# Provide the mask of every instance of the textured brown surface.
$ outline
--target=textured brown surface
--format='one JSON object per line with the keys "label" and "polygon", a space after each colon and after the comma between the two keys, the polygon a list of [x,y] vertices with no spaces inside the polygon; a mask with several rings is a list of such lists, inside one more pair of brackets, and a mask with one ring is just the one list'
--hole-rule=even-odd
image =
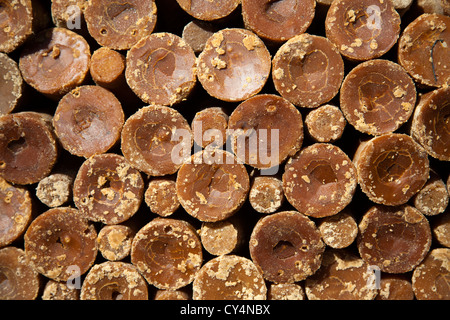
{"label": "textured brown surface", "polygon": [[63,95],[83,83],[88,73],[91,55],[89,45],[83,37],[65,28],[51,28],[41,32],[29,42],[25,46],[20,58],[19,65],[20,70],[25,81],[36,90],[53,98],[58,99]]}
{"label": "textured brown surface", "polygon": [[93,155],[107,152],[113,146],[118,142],[125,119],[123,110],[120,101],[109,91],[99,86],[93,86],[89,85],[78,87],[67,94],[59,101],[53,120],[56,135],[64,148],[71,153],[78,156],[88,158]]}
{"label": "textured brown surface", "polygon": [[367,60],[380,57],[391,49],[397,41],[400,33],[400,18],[391,1],[377,0],[337,0],[332,3],[328,11],[325,23],[325,29],[327,37],[337,46],[343,56],[352,60]]}
{"label": "textured brown surface", "polygon": [[118,50],[125,50],[129,49],[141,39],[151,34],[155,26],[157,18],[157,10],[154,0],[129,0],[121,2],[116,2],[96,0],[92,0],[87,3],[84,11],[84,15],[90,35],[101,45]]}
{"label": "textured brown surface", "polygon": [[326,38],[305,33],[291,39],[279,48],[274,57],[272,63],[272,79],[276,89],[280,95],[284,97],[297,106],[308,108],[314,108],[320,105],[328,102],[337,95],[342,81],[344,77],[344,63],[340,54],[336,46]]}
{"label": "textured brown surface", "polygon": [[399,207],[386,207],[380,206],[372,207],[369,211],[365,213],[359,224],[358,247],[361,256],[368,264],[378,266],[383,272],[392,273],[403,273],[411,271],[422,261],[430,249],[431,243],[431,232],[429,223],[425,216],[413,207],[407,205]]}
{"label": "textured brown surface", "polygon": [[210,21],[215,20],[226,17],[232,13],[242,1],[238,0],[177,0],[177,2],[181,7],[184,10],[190,15],[197,19],[202,20]]}

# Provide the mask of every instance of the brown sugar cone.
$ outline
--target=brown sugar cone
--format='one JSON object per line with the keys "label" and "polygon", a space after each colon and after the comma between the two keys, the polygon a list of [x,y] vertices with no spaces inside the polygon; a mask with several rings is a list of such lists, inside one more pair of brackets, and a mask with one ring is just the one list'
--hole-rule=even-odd
{"label": "brown sugar cone", "polygon": [[244,165],[237,162],[237,159],[229,152],[218,149],[213,149],[209,151],[205,150],[194,154],[189,162],[184,163],[178,171],[176,185],[178,198],[182,207],[186,210],[187,213],[201,221],[208,222],[214,222],[224,220],[234,215],[246,200],[250,186],[249,177],[246,169]]}
{"label": "brown sugar cone", "polygon": [[306,300],[306,296],[303,288],[300,284],[292,283],[293,284],[281,283],[279,284],[271,283],[268,288],[267,299],[270,300]]}
{"label": "brown sugar cone", "polygon": [[211,222],[203,222],[199,233],[202,244],[205,250],[212,255],[218,256],[235,252],[244,244],[244,230],[241,222],[235,217],[223,221]]}
{"label": "brown sugar cone", "polygon": [[40,114],[32,112],[21,112],[5,115],[0,117],[0,176],[9,182],[17,184],[31,184],[36,183],[50,174],[58,158],[58,144],[55,138],[53,130],[50,126],[47,116],[41,116]]}
{"label": "brown sugar cone", "polygon": [[230,115],[228,123],[229,134],[233,151],[238,159],[251,166],[260,169],[270,169],[278,166],[285,161],[287,157],[292,156],[300,149],[304,139],[302,115],[295,106],[285,99],[279,96],[271,94],[260,94],[252,97],[239,104]]}
{"label": "brown sugar cone", "polygon": [[101,222],[105,224],[119,224],[131,218],[138,210],[143,199],[144,189],[144,183],[140,172],[131,166],[129,162],[122,156],[116,154],[108,153],[94,156],[86,160],[81,166],[74,181],[73,198],[75,204],[82,215],[90,221]]}
{"label": "brown sugar cone", "polygon": [[303,1],[297,0],[292,1],[248,0],[242,0],[242,16],[246,27],[254,32],[260,37],[269,41],[278,42],[282,42],[306,31],[310,25],[314,17],[316,4],[314,0]]}
{"label": "brown sugar cone", "polygon": [[171,106],[186,100],[194,89],[197,80],[196,75],[196,58],[193,50],[182,38],[174,34],[165,32],[155,33],[143,39],[133,46],[127,53],[125,74],[128,85],[139,98],[146,103],[153,105],[164,105]]}
{"label": "brown sugar cone", "polygon": [[392,1],[376,0],[338,0],[330,4],[325,23],[325,29],[327,38],[336,45],[343,56],[351,60],[364,61],[380,57],[389,51],[397,41],[400,31],[400,16],[393,6]]}
{"label": "brown sugar cone", "polygon": [[340,249],[345,248],[351,245],[356,239],[358,232],[358,225],[354,217],[345,209],[334,216],[327,217],[323,219],[322,218],[318,224],[318,227],[322,237],[323,241],[329,246],[335,249]]}
{"label": "brown sugar cone", "polygon": [[81,289],[80,300],[148,300],[148,286],[145,280],[133,264],[122,262],[112,262],[108,261],[103,263],[94,265],[87,274]]}
{"label": "brown sugar cone", "polygon": [[94,263],[97,253],[97,246],[96,242],[97,234],[93,225],[88,223],[86,219],[82,217],[78,210],[67,207],[53,208],[39,215],[30,225],[25,234],[25,251],[31,262],[36,270],[48,278],[58,281],[67,281],[78,277],[87,272]]}
{"label": "brown sugar cone", "polygon": [[2,178],[0,178],[0,248],[9,245],[18,239],[26,230],[32,219],[33,208],[32,199],[29,191],[23,187],[12,185]]}
{"label": "brown sugar cone", "polygon": [[98,249],[104,258],[110,261],[117,261],[122,260],[130,255],[132,242],[135,235],[133,229],[125,225],[106,225],[101,228],[99,232],[97,237]]}
{"label": "brown sugar cone", "polygon": [[413,205],[426,216],[432,216],[437,215],[443,213],[446,209],[448,205],[449,201],[449,195],[445,184],[443,180],[434,171],[430,170],[430,177],[424,186],[413,198]]}
{"label": "brown sugar cone", "polygon": [[38,34],[29,42],[25,46],[21,54],[19,62],[19,67],[25,82],[38,91],[53,99],[58,100],[65,94],[84,82],[88,74],[91,55],[89,45],[83,37],[65,28],[51,28],[43,31]]}
{"label": "brown sugar cone", "polygon": [[241,1],[239,0],[177,0],[178,5],[190,15],[195,18],[200,20],[211,21],[223,18],[228,16],[237,8]]}
{"label": "brown sugar cone", "polygon": [[170,290],[158,289],[154,297],[154,300],[167,300],[171,301],[176,300],[191,300],[192,298],[192,294],[187,293],[186,290]]}
{"label": "brown sugar cone", "polygon": [[0,94],[2,98],[0,101],[0,115],[4,115],[12,112],[18,105],[21,100],[24,93],[24,82],[17,63],[11,58],[6,54],[0,52],[0,73],[1,77],[0,86]]}
{"label": "brown sugar cone", "polygon": [[305,118],[305,126],[306,132],[314,141],[323,143],[334,142],[342,137],[345,128],[347,124],[347,122],[342,112],[338,107],[328,104],[319,107],[309,112]]}
{"label": "brown sugar cone", "polygon": [[447,210],[447,211],[441,214],[435,219],[431,225],[434,238],[441,246],[445,247],[450,248],[450,210]]}
{"label": "brown sugar cone", "polygon": [[88,2],[84,11],[84,15],[90,35],[102,46],[108,47],[115,50],[127,50],[143,38],[151,34],[154,30],[157,18],[157,9],[154,0],[129,0],[121,3],[97,0],[92,0]]}
{"label": "brown sugar cone", "polygon": [[380,281],[380,287],[378,295],[376,296],[375,300],[414,300],[414,294],[410,277],[405,276],[400,274],[382,274]]}
{"label": "brown sugar cone", "polygon": [[258,267],[250,260],[244,257],[233,255],[223,255],[212,259],[205,263],[196,275],[193,284],[193,300],[265,300],[267,296],[267,288],[263,277]]}
{"label": "brown sugar cone", "polygon": [[271,66],[271,59],[270,54],[262,40],[252,32],[248,30],[239,28],[225,28],[213,34],[207,41],[204,49],[200,54],[197,60],[197,71],[198,79],[203,87],[209,95],[223,101],[234,102],[242,101],[260,92],[269,77]]}
{"label": "brown sugar cone", "polygon": [[123,125],[125,121],[122,106],[119,100],[109,91],[99,86],[86,85],[78,87],[64,96],[59,102],[53,120],[56,134],[63,147],[72,154],[82,157],[88,158],[94,155],[104,153],[110,149],[119,141]]}
{"label": "brown sugar cone", "polygon": [[59,173],[53,173],[39,181],[36,188],[36,197],[44,204],[49,207],[57,207],[62,206],[66,204],[72,200],[72,191],[74,178],[71,174]]}
{"label": "brown sugar cone", "polygon": [[276,212],[281,206],[284,202],[285,198],[281,179],[271,176],[258,176],[253,179],[249,193],[249,201],[251,205],[254,210],[260,213],[269,214]]}
{"label": "brown sugar cone", "polygon": [[431,251],[418,267],[414,270],[412,278],[412,284],[415,296],[419,300],[450,300],[450,292],[448,289],[448,284],[450,276],[450,269],[449,265],[450,257],[450,249],[446,248],[436,248]]}
{"label": "brown sugar cone", "polygon": [[304,149],[294,157],[290,159],[286,165],[283,175],[283,188],[285,196],[289,203],[295,207],[298,211],[315,218],[320,218],[336,214],[342,210],[352,201],[357,185],[357,176],[355,167],[349,157],[338,147],[332,144],[320,143],[316,143]]}
{"label": "brown sugar cone", "polygon": [[260,219],[255,226],[252,232],[249,243],[250,249],[250,254],[253,261],[262,270],[264,278],[269,281],[277,283],[294,283],[305,279],[315,273],[320,267],[325,246],[321,238],[321,236],[313,221],[306,216],[296,211],[283,211],[266,216]]}
{"label": "brown sugar cone", "polygon": [[360,144],[354,156],[353,160],[358,173],[358,182],[363,192],[368,196],[370,200],[376,203],[392,206],[404,204],[423,187],[428,179],[429,173],[429,161],[425,150],[408,135],[396,133],[390,133],[373,138]]}
{"label": "brown sugar cone", "polygon": [[360,255],[368,264],[378,266],[382,272],[393,273],[403,273],[411,271],[422,261],[427,254],[431,245],[432,237],[429,223],[425,216],[412,206],[407,205],[398,207],[375,206],[365,213],[359,225],[359,232],[357,242]]}
{"label": "brown sugar cone", "polygon": [[0,26],[0,52],[9,53],[13,52],[25,43],[34,33],[39,31],[46,27],[50,21],[49,16],[41,1],[24,0],[22,1],[2,1],[2,23]]}
{"label": "brown sugar cone", "polygon": [[414,82],[405,70],[399,65],[391,61],[383,59],[375,59],[361,63],[348,73],[343,82],[340,93],[340,107],[348,122],[355,127],[358,131],[372,135],[379,135],[396,131],[397,129],[409,119],[413,112],[416,102],[416,88]]}
{"label": "brown sugar cone", "polygon": [[450,87],[445,87],[431,91],[422,95],[412,117],[411,131],[411,135],[427,152],[432,157],[442,161],[450,161],[450,133],[448,130],[448,121],[450,114]]}
{"label": "brown sugar cone", "polygon": [[450,17],[444,15],[432,14],[423,14],[410,23],[404,30],[398,42],[398,61],[414,79],[419,85],[430,87],[441,87],[450,83],[450,71],[447,66],[450,49],[448,45],[450,42]]}
{"label": "brown sugar cone", "polygon": [[162,217],[167,217],[173,214],[180,207],[180,203],[177,196],[176,187],[176,182],[172,179],[161,177],[156,177],[150,181],[144,195],[145,202],[150,209],[150,211]]}
{"label": "brown sugar cone", "polygon": [[121,136],[121,149],[124,156],[131,164],[134,167],[150,176],[162,176],[175,173],[186,159],[190,156],[190,151],[193,144],[193,139],[189,124],[185,118],[179,112],[172,108],[163,106],[148,106],[140,109],[134,114],[128,118],[124,125]]}
{"label": "brown sugar cone", "polygon": [[374,273],[366,262],[357,256],[346,251],[336,250],[326,250],[323,257],[322,265],[318,272],[306,279],[305,286],[306,297],[310,300],[373,300],[377,294],[376,288],[373,284],[373,279]]}
{"label": "brown sugar cone", "polygon": [[34,269],[25,253],[22,249],[14,247],[7,247],[0,249],[0,279],[2,279],[0,286],[0,300],[35,300],[38,296],[40,288],[40,276]]}
{"label": "brown sugar cone", "polygon": [[48,280],[44,288],[41,298],[43,300],[79,300],[80,296],[80,289],[73,288],[69,288],[66,282],[59,282],[52,280]]}
{"label": "brown sugar cone", "polygon": [[210,107],[203,109],[195,114],[191,124],[191,128],[194,135],[194,140],[196,144],[203,148],[204,148],[210,145],[220,147],[226,143],[227,137],[228,122],[229,118],[223,109],[218,107]]}
{"label": "brown sugar cone", "polygon": [[278,49],[272,61],[272,80],[278,93],[296,106],[308,108],[314,108],[326,103],[336,96],[338,92],[344,77],[344,62],[337,48],[331,41],[324,37],[304,33],[290,39]]}
{"label": "brown sugar cone", "polygon": [[131,262],[145,278],[148,283],[160,289],[175,290],[190,284],[194,279],[195,275],[200,268],[203,260],[202,247],[200,240],[193,226],[185,221],[165,218],[156,218],[150,222],[139,230],[133,240],[131,254]]}

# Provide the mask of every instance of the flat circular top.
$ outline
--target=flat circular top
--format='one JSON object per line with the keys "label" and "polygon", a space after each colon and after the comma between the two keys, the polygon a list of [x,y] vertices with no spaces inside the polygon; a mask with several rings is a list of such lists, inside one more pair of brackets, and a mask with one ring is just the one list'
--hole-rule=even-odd
{"label": "flat circular top", "polygon": [[271,67],[271,57],[263,41],[252,32],[245,29],[233,28],[220,30],[209,38],[204,49],[199,56],[197,64],[198,72],[198,79],[206,91],[212,96],[220,100],[232,102],[242,101],[254,95],[260,91],[265,84],[269,76]]}
{"label": "flat circular top", "polygon": [[169,33],[155,33],[143,39],[131,48],[128,52],[126,60],[126,72],[125,72],[127,83],[140,99],[149,104],[162,105],[172,105],[185,100],[193,88],[196,82],[196,57],[191,47],[179,36]]}
{"label": "flat circular top", "polygon": [[413,112],[416,102],[416,88],[414,83],[407,73],[400,65],[388,60],[378,59],[363,62],[351,70],[347,75],[342,84],[340,95],[340,105],[341,109],[349,123],[355,127],[358,131],[373,135],[379,135],[396,131],[399,127],[409,119]]}
{"label": "flat circular top", "polygon": [[289,39],[298,34],[305,32],[310,25],[315,15],[315,0],[309,0],[305,1],[299,0],[275,1],[269,0],[242,0],[242,16],[247,27],[263,38],[274,41],[284,41]]}
{"label": "flat circular top", "polygon": [[129,49],[141,39],[151,34],[155,27],[157,18],[157,9],[154,0],[128,0],[125,2],[117,2],[97,0],[92,0],[88,2],[84,11],[84,15],[90,35],[102,46],[118,50],[125,50]]}
{"label": "flat circular top", "polygon": [[398,61],[418,83],[432,87],[440,87],[446,84],[450,85],[450,70],[448,67],[448,61],[450,54],[450,17],[444,15],[432,14],[423,14],[407,26],[404,30],[399,40]]}
{"label": "flat circular top", "polygon": [[379,57],[389,51],[397,41],[400,31],[400,18],[391,1],[377,0],[336,0],[331,3],[325,22],[325,29],[327,38],[337,46],[342,55],[352,60],[367,60]]}
{"label": "flat circular top", "polygon": [[19,62],[19,67],[22,73],[24,80],[38,91],[45,94],[58,96],[70,91],[82,82],[89,70],[90,59],[91,57],[89,45],[83,37],[65,28],[52,28],[40,32],[32,41],[27,43],[22,52]]}

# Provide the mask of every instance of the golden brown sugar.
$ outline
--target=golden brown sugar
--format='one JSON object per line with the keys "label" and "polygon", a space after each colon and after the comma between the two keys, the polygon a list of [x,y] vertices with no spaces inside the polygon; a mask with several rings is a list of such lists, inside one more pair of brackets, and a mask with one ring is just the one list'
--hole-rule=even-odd
{"label": "golden brown sugar", "polygon": [[214,33],[218,31],[218,27],[209,22],[198,20],[193,20],[188,23],[183,29],[182,36],[183,40],[191,47],[196,54],[200,53],[204,48],[207,41]]}
{"label": "golden brown sugar", "polygon": [[374,273],[368,264],[364,262],[361,258],[346,251],[334,250],[328,250],[324,253],[322,265],[318,272],[306,279],[305,286],[305,290],[308,300],[373,300],[377,294],[376,286],[374,282]]}
{"label": "golden brown sugar", "polygon": [[260,219],[255,225],[251,235],[249,243],[250,249],[250,254],[253,261],[262,270],[264,278],[269,281],[277,283],[293,283],[306,279],[317,271],[320,267],[322,260],[322,255],[325,249],[325,245],[322,240],[320,233],[316,227],[315,223],[306,216],[301,213],[294,211],[283,211],[266,216]]}
{"label": "golden brown sugar", "polygon": [[431,226],[434,239],[436,239],[439,244],[444,247],[450,248],[450,210],[447,210],[447,211],[439,215],[433,222]]}
{"label": "golden brown sugar", "polygon": [[0,300],[32,300],[36,299],[39,293],[40,285],[40,276],[33,267],[24,251],[22,249],[14,247],[7,247],[0,249]]}
{"label": "golden brown sugar", "polygon": [[414,270],[412,278],[412,284],[415,296],[419,300],[449,300],[450,298],[449,282],[450,278],[450,268],[449,264],[450,258],[450,249],[446,248],[438,248],[432,250],[418,267]]}
{"label": "golden brown sugar", "polygon": [[86,40],[81,36],[65,28],[50,28],[41,32],[25,45],[19,61],[19,67],[25,82],[38,91],[54,99],[59,99],[65,94],[83,83],[88,74],[91,55],[89,46]]}
{"label": "golden brown sugar", "polygon": [[87,272],[94,263],[97,253],[97,245],[96,241],[97,235],[94,226],[83,217],[78,210],[67,207],[53,208],[41,214],[33,220],[26,232],[24,244],[26,254],[37,271],[48,278],[58,281],[66,281],[78,277]]}
{"label": "golden brown sugar", "polygon": [[316,143],[303,149],[294,157],[290,159],[286,165],[283,175],[283,187],[286,198],[290,204],[294,206],[298,211],[315,218],[320,218],[336,214],[345,208],[351,201],[355,192],[357,184],[357,180],[356,169],[349,157],[338,147],[332,144],[320,143]]}
{"label": "golden brown sugar", "polygon": [[193,284],[193,300],[265,300],[267,296],[267,288],[263,277],[258,267],[250,260],[244,257],[233,255],[223,255],[214,258],[205,263],[196,275]]}
{"label": "golden brown sugar", "polygon": [[362,61],[377,58],[388,52],[396,43],[400,33],[400,26],[401,20],[391,1],[377,0],[337,0],[332,3],[328,11],[325,23],[325,30],[328,39],[335,44],[343,56],[351,60],[355,60]]}
{"label": "golden brown sugar", "polygon": [[178,172],[176,181],[177,193],[181,206],[185,209],[187,213],[201,221],[208,222],[212,222],[224,220],[232,216],[241,208],[247,197],[250,186],[249,176],[244,165],[237,162],[237,159],[231,153],[219,149],[215,150],[214,149],[209,151],[205,150],[197,153],[192,156],[190,161],[183,164]]}
{"label": "golden brown sugar", "polygon": [[341,138],[345,129],[347,122],[340,108],[329,104],[325,104],[315,109],[308,113],[305,119],[305,128],[307,133],[314,141],[324,143],[332,142],[332,143]]}
{"label": "golden brown sugar", "polygon": [[113,262],[107,261],[92,267],[83,282],[80,295],[80,300],[148,300],[148,286],[145,280],[135,267],[131,264],[123,262]]}
{"label": "golden brown sugar", "polygon": [[306,300],[306,296],[303,288],[301,285],[294,283],[278,283],[280,284],[271,283],[268,288],[267,297],[268,300]]}
{"label": "golden brown sugar", "polygon": [[144,190],[144,183],[140,172],[131,166],[130,164],[124,157],[117,154],[108,153],[106,154],[96,155],[87,159],[81,166],[74,181],[73,196],[74,203],[84,217],[91,221],[100,222],[107,224],[118,224],[127,220],[133,216],[139,208],[143,198]]}
{"label": "golden brown sugar", "polygon": [[154,297],[154,300],[170,300],[168,301],[177,300],[190,300],[192,299],[192,295],[182,290],[170,290],[158,289]]}
{"label": "golden brown sugar", "polygon": [[38,182],[45,177],[49,175],[58,158],[58,144],[53,131],[47,117],[34,112],[22,112],[4,115],[0,117],[0,176],[9,182],[17,184],[32,184]]}
{"label": "golden brown sugar", "polygon": [[133,240],[131,254],[131,262],[145,278],[148,283],[160,289],[166,289],[175,290],[183,287],[191,283],[203,262],[202,246],[196,231],[191,224],[182,220],[178,220],[165,218],[155,218],[139,230]]}
{"label": "golden brown sugar", "polygon": [[361,132],[373,135],[379,135],[396,131],[397,129],[409,119],[413,112],[416,102],[416,88],[414,82],[403,68],[399,65],[391,61],[382,59],[374,59],[362,63],[357,66],[348,73],[343,82],[340,94],[340,107],[348,122]]}
{"label": "golden brown sugar", "polygon": [[22,97],[24,90],[24,82],[17,63],[11,58],[6,54],[0,52],[0,94],[2,98],[0,101],[0,115],[11,113],[18,105]]}
{"label": "golden brown sugar", "polygon": [[418,104],[414,111],[411,127],[411,135],[427,152],[431,157],[444,161],[450,161],[450,133],[448,129],[450,112],[450,87],[444,87],[424,94],[421,96]]}
{"label": "golden brown sugar", "polygon": [[193,50],[182,38],[172,33],[163,32],[161,33],[155,33],[143,39],[136,44],[128,51],[126,59],[126,69],[125,74],[127,83],[133,91],[140,99],[146,103],[154,105],[173,105],[186,100],[194,88],[197,80],[196,75],[196,58]]}
{"label": "golden brown sugar", "polygon": [[72,288],[68,286],[66,282],[59,282],[52,280],[48,280],[43,290],[41,298],[43,300],[79,300],[80,296],[80,289]]}
{"label": "golden brown sugar", "polygon": [[180,207],[180,203],[177,196],[176,187],[176,182],[172,179],[162,177],[158,178],[158,177],[152,179],[149,183],[144,196],[145,201],[151,212],[155,213],[162,217],[166,217],[172,214]]}
{"label": "golden brown sugar", "polygon": [[278,93],[296,106],[308,108],[314,108],[326,103],[336,96],[338,92],[344,77],[344,62],[336,46],[325,37],[304,33],[303,34],[293,37],[279,48],[272,61],[272,80]]}
{"label": "golden brown sugar", "polygon": [[411,281],[408,277],[398,274],[382,274],[380,278],[380,287],[379,292],[375,299],[376,300],[414,300],[414,294]]}
{"label": "golden brown sugar", "polygon": [[190,15],[195,18],[201,20],[210,21],[215,20],[226,17],[229,15],[237,8],[241,1],[239,0],[176,0],[179,6],[184,10]]}
{"label": "golden brown sugar", "polygon": [[208,146],[215,147],[215,146],[220,147],[226,144],[228,123],[229,117],[222,108],[216,107],[209,107],[197,112],[194,117],[191,124],[191,128],[194,135],[194,140],[196,144],[203,148]]}
{"label": "golden brown sugar", "polygon": [[154,0],[129,0],[122,2],[115,2],[96,0],[90,0],[87,4],[84,10],[84,15],[90,35],[102,46],[117,50],[125,50],[129,49],[141,39],[151,34],[154,30],[157,18],[157,9]]}
{"label": "golden brown sugar", "polygon": [[381,271],[389,273],[403,273],[411,271],[422,261],[430,249],[432,238],[430,225],[425,216],[412,206],[407,205],[399,207],[375,206],[365,213],[359,224],[359,232],[357,242],[359,251],[361,258],[369,264],[379,267]]}
{"label": "golden brown sugar", "polygon": [[23,187],[12,185],[2,178],[0,178],[0,248],[9,245],[19,238],[25,231],[32,219],[33,207],[31,195],[29,191]]}
{"label": "golden brown sugar", "polygon": [[448,205],[449,201],[449,195],[445,184],[443,180],[434,171],[430,171],[430,177],[422,189],[414,196],[413,201],[413,205],[420,211],[425,215],[430,216],[437,215],[443,213],[446,209]]}
{"label": "golden brown sugar", "polygon": [[106,225],[101,228],[99,232],[97,237],[98,249],[104,258],[110,261],[117,261],[121,260],[125,258],[129,255],[131,251],[131,247],[132,243],[135,233],[131,228],[125,225]]}
{"label": "golden brown sugar", "polygon": [[399,49],[398,52],[398,61],[415,80],[418,84],[431,87],[441,87],[450,83],[450,71],[448,67],[448,57],[450,53],[450,49],[448,45],[450,42],[450,17],[444,15],[430,14],[427,13],[420,16],[408,25],[404,30],[398,42]]}
{"label": "golden brown sugar", "polygon": [[259,169],[269,169],[278,166],[285,161],[287,157],[292,156],[301,148],[304,136],[302,115],[289,101],[279,96],[271,94],[260,94],[252,97],[239,104],[234,110],[229,118],[228,125],[233,151],[238,159],[249,165]]}
{"label": "golden brown sugar", "polygon": [[429,173],[429,161],[426,152],[409,136],[405,134],[392,133],[382,135],[360,143],[353,159],[358,173],[358,182],[363,192],[368,196],[370,200],[376,203],[393,206],[400,205],[405,203],[422,188],[428,179]]}
{"label": "golden brown sugar", "polygon": [[269,214],[276,212],[281,206],[284,202],[285,198],[281,179],[271,176],[258,176],[253,179],[249,193],[249,201],[253,209],[260,213]]}
{"label": "golden brown sugar", "polygon": [[333,216],[330,216],[320,220],[318,227],[322,237],[323,241],[329,246],[335,249],[340,249],[345,248],[351,245],[355,240],[357,236],[358,232],[358,225],[354,217],[344,209],[344,210]]}
{"label": "golden brown sugar", "polygon": [[[193,140],[189,124],[182,114],[172,108],[163,106],[148,106],[140,109],[126,120],[121,135],[121,149],[124,156],[131,164],[135,168],[144,173],[151,176],[162,176],[175,173],[180,167],[184,160],[190,156],[180,152],[178,155],[175,148],[183,144],[185,148],[190,148],[193,144]],[[180,137],[176,138],[175,134],[180,134]]]}
{"label": "golden brown sugar", "polygon": [[208,40],[203,51],[200,54],[197,60],[198,79],[203,87],[209,95],[223,101],[234,102],[242,101],[260,92],[268,79],[270,74],[271,64],[271,59],[270,54],[262,40],[255,34],[249,30],[238,28],[225,28],[213,34]]}
{"label": "golden brown sugar", "polygon": [[212,222],[203,222],[199,233],[202,244],[205,250],[209,253],[216,256],[233,253],[242,246],[244,242],[244,231],[242,227],[242,223],[235,217],[231,217],[233,218],[222,221]]}
{"label": "golden brown sugar", "polygon": [[36,188],[36,197],[44,204],[49,207],[57,207],[62,206],[66,204],[72,200],[72,191],[74,178],[71,174],[59,173],[53,173],[39,181]]}
{"label": "golden brown sugar", "polygon": [[253,31],[261,37],[270,41],[280,42],[285,41],[293,37],[306,31],[313,19],[315,14],[315,0],[309,0],[305,1],[297,0],[292,1],[250,0],[242,0],[242,17],[247,28]]}

